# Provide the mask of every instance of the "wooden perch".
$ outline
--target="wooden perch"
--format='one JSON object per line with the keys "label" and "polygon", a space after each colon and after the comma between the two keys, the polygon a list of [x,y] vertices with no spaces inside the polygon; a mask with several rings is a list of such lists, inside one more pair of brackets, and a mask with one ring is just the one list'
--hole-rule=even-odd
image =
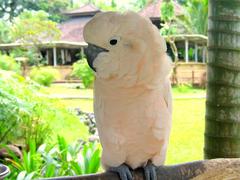
{"label": "wooden perch", "polygon": [[[157,171],[157,175],[159,180],[186,180],[190,179],[197,180],[220,180],[224,179],[239,180],[240,178],[240,157],[235,159],[219,159],[200,161],[193,162],[171,166],[163,166],[159,167]],[[93,174],[81,176],[68,177],[64,177],[50,178],[47,180],[120,180],[117,174],[109,172],[104,172],[106,173]],[[143,173],[143,169],[138,169],[133,172],[134,180],[144,180]]]}

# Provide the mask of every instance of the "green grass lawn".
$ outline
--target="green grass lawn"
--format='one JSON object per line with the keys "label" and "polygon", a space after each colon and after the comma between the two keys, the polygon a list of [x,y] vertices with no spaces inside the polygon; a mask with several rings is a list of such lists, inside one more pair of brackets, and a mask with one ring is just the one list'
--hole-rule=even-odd
{"label": "green grass lawn", "polygon": [[206,93],[206,90],[205,89],[195,88],[192,87],[187,85],[181,85],[177,87],[172,87],[173,97],[179,98],[184,97],[182,98],[187,97],[205,97]]}
{"label": "green grass lawn", "polygon": [[[78,83],[68,83],[63,84],[52,84],[50,88],[45,88],[45,91],[51,95],[62,95],[67,96],[65,95],[74,96],[78,96],[93,97],[93,90],[91,89],[86,89],[80,88],[78,87],[82,87],[82,85]],[[207,92],[203,89],[198,88],[194,88],[190,86],[186,85],[180,85],[182,86],[174,87],[172,89],[174,99],[175,98],[195,97],[204,97],[206,93]]]}
{"label": "green grass lawn", "polygon": [[[194,97],[205,96],[205,90],[198,89],[188,88],[184,90],[177,88],[173,88],[173,97],[191,97],[189,98],[177,98],[173,100],[173,119],[171,135],[169,144],[167,157],[166,164],[176,164],[191,161],[203,159],[204,126],[205,106],[205,98],[192,98]],[[71,99],[65,99],[60,101],[69,107],[78,107],[82,110],[86,112],[93,112],[93,100]],[[60,94],[71,94],[76,93],[81,95],[92,96],[92,90],[86,89],[75,89],[71,87],[66,87],[71,89],[69,91],[65,88],[58,85],[53,85],[48,91],[53,93],[56,92]],[[72,136],[79,134],[78,129],[71,128],[70,129]]]}
{"label": "green grass lawn", "polygon": [[[205,104],[205,99],[178,99],[173,101],[173,119],[171,135],[170,140],[167,157],[166,164],[173,164],[186,162],[195,160],[199,160],[203,158],[203,144],[204,126]],[[81,109],[85,111],[92,112],[93,108],[92,100],[61,100],[66,104],[70,106],[77,106]]]}
{"label": "green grass lawn", "polygon": [[65,84],[52,84],[49,88],[45,88],[45,91],[51,95],[62,95],[77,96],[81,96],[92,97],[93,95],[93,90],[91,89],[86,89],[80,88],[78,87],[82,87],[82,85],[77,83],[67,83]]}
{"label": "green grass lawn", "polygon": [[[52,135],[48,142],[50,144],[57,142],[57,137],[58,135],[63,136],[68,143],[71,143],[76,141],[80,139],[84,140],[88,140],[89,135],[88,130],[88,129],[84,124],[79,121],[79,118],[74,115],[70,114],[64,114],[60,112],[56,112],[56,116],[60,117],[61,115],[61,118],[52,120],[49,123],[50,126],[53,131],[52,130]],[[59,119],[60,119],[62,120],[60,121]]]}
{"label": "green grass lawn", "polygon": [[173,164],[186,162],[195,160],[199,160],[203,158],[203,152],[204,132],[204,128],[205,106],[205,99],[184,99],[180,100],[174,100],[173,105],[173,119],[172,128],[168,150],[167,159],[166,164]]}
{"label": "green grass lawn", "polygon": [[65,99],[60,101],[62,102],[66,105],[71,108],[75,108],[77,107],[81,109],[82,111],[87,112],[93,112],[93,100],[79,99]]}

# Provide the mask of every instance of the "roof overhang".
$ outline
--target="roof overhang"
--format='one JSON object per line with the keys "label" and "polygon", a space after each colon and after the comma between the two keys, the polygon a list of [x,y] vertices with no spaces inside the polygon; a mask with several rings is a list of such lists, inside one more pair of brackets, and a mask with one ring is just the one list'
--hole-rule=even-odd
{"label": "roof overhang", "polygon": [[91,12],[84,12],[70,13],[64,13],[64,15],[71,17],[87,16],[93,16],[98,13],[102,11],[93,11]]}
{"label": "roof overhang", "polygon": [[170,38],[174,40],[175,42],[179,42],[188,40],[189,42],[193,42],[198,44],[207,45],[208,37],[204,35],[198,34],[178,34],[176,35],[164,36],[164,37],[167,41],[169,37]]}

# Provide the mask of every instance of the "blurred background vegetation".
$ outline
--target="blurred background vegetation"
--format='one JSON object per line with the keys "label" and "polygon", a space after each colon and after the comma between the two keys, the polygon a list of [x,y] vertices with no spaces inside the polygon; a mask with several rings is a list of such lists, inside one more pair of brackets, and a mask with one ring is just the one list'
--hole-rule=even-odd
{"label": "blurred background vegetation", "polygon": [[[10,0],[0,0],[0,43],[21,42],[27,44],[23,47],[16,49],[9,54],[0,54],[0,154],[0,162],[9,165],[12,173],[7,179],[31,179],[35,178],[86,174],[101,171],[100,160],[101,148],[99,144],[93,112],[93,85],[94,77],[93,73],[86,63],[86,59],[82,58],[74,64],[71,76],[81,79],[81,83],[51,84],[58,78],[59,74],[55,69],[43,66],[47,63],[38,52],[39,44],[43,39],[58,40],[60,33],[57,24],[65,19],[61,12],[78,7],[89,2],[104,10],[114,10],[123,11],[127,9],[138,11],[153,1],[146,0],[112,1],[96,0],[25,0],[14,1]],[[173,164],[202,159],[204,119],[205,90],[186,85],[173,86],[174,104],[173,125],[167,159],[167,164]],[[189,33],[207,34],[207,14],[208,0],[179,0],[185,9],[185,16],[181,19],[172,18],[184,26]],[[23,64],[16,57],[28,57],[27,65],[33,67],[29,77],[23,77]],[[196,142],[194,147],[188,142]]]}

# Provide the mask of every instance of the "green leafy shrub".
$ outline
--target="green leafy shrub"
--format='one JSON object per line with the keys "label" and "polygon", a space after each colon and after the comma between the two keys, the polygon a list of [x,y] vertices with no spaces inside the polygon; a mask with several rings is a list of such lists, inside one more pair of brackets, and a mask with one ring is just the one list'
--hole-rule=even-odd
{"label": "green leafy shrub", "polygon": [[23,180],[30,179],[28,180],[33,179],[34,176],[38,176],[36,175],[39,174],[42,163],[42,159],[41,154],[37,152],[37,148],[36,143],[33,139],[29,143],[29,150],[24,149],[22,153],[23,155],[22,159],[21,159],[14,154],[11,150],[7,148],[7,146],[2,145],[2,147],[6,148],[6,149],[9,154],[11,158],[12,159],[7,159],[5,163],[10,167],[11,171],[11,173],[9,177],[7,178],[12,179]]}
{"label": "green leafy shrub", "polygon": [[89,66],[88,67],[87,60],[84,58],[80,60],[73,64],[73,68],[72,75],[73,76],[81,79],[85,88],[87,88],[92,87],[94,80],[94,76],[93,72]]}
{"label": "green leafy shrub", "polygon": [[[21,116],[25,116],[25,115],[29,114],[29,113],[26,107],[26,104],[22,102],[16,97],[8,92],[2,89],[0,91],[0,122],[1,126],[0,131],[0,142],[4,142],[11,141],[13,137],[13,133],[17,133],[15,134],[17,137],[18,133],[15,130],[19,128],[19,123],[21,120]],[[0,79],[0,86],[2,82]]]}
{"label": "green leafy shrub", "polygon": [[75,164],[75,171],[78,175],[85,174],[96,173],[98,170],[100,166],[100,153],[99,144],[98,144],[95,142],[91,142],[84,144],[84,145],[80,153],[80,159],[77,166],[77,164]]}
{"label": "green leafy shrub", "polygon": [[29,151],[23,150],[23,159],[20,159],[10,152],[12,159],[7,161],[8,164],[11,170],[11,175],[7,178],[12,179],[21,178],[23,179],[28,177],[35,178],[41,178],[61,176],[70,176],[86,174],[91,173],[96,173],[100,166],[100,147],[99,143],[95,142],[89,142],[87,143],[83,141],[78,142],[71,145],[67,143],[64,138],[59,136],[57,140],[57,145],[49,148],[46,144],[42,144],[38,149],[34,141],[30,141]]}
{"label": "green leafy shrub", "polygon": [[9,43],[13,40],[11,39],[12,37],[10,35],[10,23],[5,21],[2,17],[0,20],[0,41],[1,45],[3,43]]}
{"label": "green leafy shrub", "polygon": [[67,129],[65,129],[67,121],[74,123],[73,127],[71,126],[70,128],[74,127],[79,129],[79,137],[84,138],[88,135],[87,128],[79,121],[78,117],[68,110],[67,111],[66,107],[57,100],[47,98],[46,95],[41,92],[40,86],[32,81],[26,81],[23,77],[11,72],[2,70],[0,73],[0,136],[0,142],[3,143],[15,142],[23,144],[28,148],[30,139],[34,140],[38,146],[46,141],[51,142],[49,138],[56,139],[56,135],[55,128],[58,134],[66,134]]}
{"label": "green leafy shrub", "polygon": [[20,73],[21,68],[20,64],[17,63],[13,57],[5,55],[0,54],[0,69],[10,71],[14,71],[18,73]]}
{"label": "green leafy shrub", "polygon": [[45,170],[41,171],[43,172],[42,177],[60,176],[79,175],[92,173],[96,173],[98,170],[100,166],[100,147],[99,143],[95,142],[88,142],[80,141],[71,145],[67,144],[66,140],[62,137],[59,136],[57,142],[57,148],[56,146],[48,151],[46,151],[46,146],[44,145],[42,146],[41,153],[43,157],[45,164]]}
{"label": "green leafy shrub", "polygon": [[53,82],[54,81],[60,76],[59,72],[55,69],[50,67],[37,67],[33,68],[30,72],[30,78],[40,84],[44,86],[50,86]]}
{"label": "green leafy shrub", "polygon": [[42,144],[48,136],[50,132],[50,128],[46,122],[45,114],[50,114],[54,112],[50,110],[52,109],[44,110],[45,108],[49,108],[50,104],[46,99],[41,99],[38,95],[38,87],[35,85],[25,81],[23,77],[13,73],[5,71],[0,71],[0,121],[1,125],[0,132],[0,143],[14,142],[19,140],[27,146],[30,138],[35,140],[38,145]]}
{"label": "green leafy shrub", "polygon": [[[26,80],[21,76],[13,72],[0,70],[0,147],[8,143],[15,143],[23,145],[23,158],[19,159],[11,152],[12,159],[4,162],[10,166],[12,172],[8,179],[30,179],[40,177],[48,177],[66,175],[75,175],[80,173],[91,172],[95,171],[99,165],[99,145],[85,145],[82,143],[77,143],[73,145],[69,145],[65,139],[57,136],[57,134],[66,134],[73,129],[77,129],[79,133],[77,138],[86,139],[88,135],[87,128],[83,123],[79,121],[79,118],[70,111],[61,103],[58,100],[49,98],[43,93],[45,88],[30,80]],[[86,160],[87,161],[95,164],[96,165],[82,166],[86,169],[80,171],[78,167],[81,161],[85,162],[85,160],[78,159],[85,146],[89,146],[88,157],[94,160]],[[40,145],[44,143],[48,143],[48,145]],[[72,125],[65,126],[70,123]],[[55,144],[57,140],[57,147]]]}

